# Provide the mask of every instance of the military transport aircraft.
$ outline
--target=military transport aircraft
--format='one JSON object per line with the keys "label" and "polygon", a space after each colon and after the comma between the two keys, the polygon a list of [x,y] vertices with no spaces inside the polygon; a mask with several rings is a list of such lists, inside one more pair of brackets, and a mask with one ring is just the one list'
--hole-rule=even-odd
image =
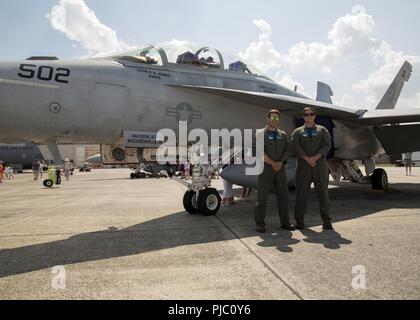
{"label": "military transport aircraft", "polygon": [[[101,58],[66,61],[53,57],[31,57],[26,60],[0,63],[0,142],[26,141],[38,144],[46,144],[58,164],[61,158],[57,147],[57,143],[75,143],[102,144],[101,152],[104,164],[138,163],[139,149],[156,146],[155,133],[164,128],[177,130],[180,121],[187,121],[189,130],[200,128],[208,131],[219,128],[257,129],[264,127],[266,111],[277,107],[282,113],[280,127],[291,134],[300,122],[303,108],[309,105],[318,108],[318,122],[327,127],[333,138],[332,148],[328,156],[332,176],[336,179],[346,176],[359,183],[372,183],[374,188],[383,189],[388,185],[386,171],[375,167],[375,157],[382,154],[398,154],[420,150],[420,124],[420,109],[394,110],[404,84],[410,77],[413,68],[408,62],[404,64],[375,110],[366,108],[354,109],[333,105],[331,98],[332,92],[328,85],[319,83],[317,102],[282,86],[267,77],[244,61],[228,59],[215,49],[207,47],[195,47],[179,50],[175,47],[151,45],[131,51]],[[225,173],[232,181],[252,185],[251,178],[256,182],[256,177],[243,177],[243,168],[235,168]],[[357,167],[355,160],[363,160],[366,168],[366,176]],[[211,192],[204,192],[203,197],[211,196]]]}
{"label": "military transport aircraft", "polygon": [[43,156],[36,144],[27,144],[0,144],[0,160],[4,161],[6,164],[10,164],[22,166],[23,169],[27,169],[32,167],[33,162],[37,160],[44,160]]}

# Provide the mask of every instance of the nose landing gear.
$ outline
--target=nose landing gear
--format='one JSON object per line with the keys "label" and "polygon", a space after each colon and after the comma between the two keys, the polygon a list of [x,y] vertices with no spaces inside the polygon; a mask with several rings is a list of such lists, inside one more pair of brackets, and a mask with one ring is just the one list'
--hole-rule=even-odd
{"label": "nose landing gear", "polygon": [[212,188],[208,188],[198,192],[198,198],[196,192],[192,190],[188,190],[184,195],[183,202],[184,207],[187,212],[191,214],[196,214],[201,213],[208,216],[216,215],[220,208],[221,204],[221,197],[219,193],[216,189]]}
{"label": "nose landing gear", "polygon": [[[217,214],[221,206],[222,200],[218,190],[211,187],[212,173],[221,169],[223,161],[221,162],[219,156],[217,163],[209,164],[203,164],[208,152],[202,151],[207,149],[202,145],[196,144],[189,148],[189,157],[193,165],[192,174],[192,179],[191,184],[181,180],[177,180],[189,189],[184,195],[183,200],[183,204],[186,211],[191,214],[201,213],[207,216],[212,216]],[[228,156],[224,152],[220,158],[229,160],[242,152],[241,148],[228,149]]]}
{"label": "nose landing gear", "polygon": [[188,183],[187,186],[189,190],[184,194],[183,203],[185,209],[188,213],[193,214],[201,213],[207,216],[216,215],[220,208],[221,204],[221,197],[219,193],[216,189],[210,187],[211,185],[211,174],[213,170],[212,166],[199,164],[194,165],[192,176],[192,183]]}

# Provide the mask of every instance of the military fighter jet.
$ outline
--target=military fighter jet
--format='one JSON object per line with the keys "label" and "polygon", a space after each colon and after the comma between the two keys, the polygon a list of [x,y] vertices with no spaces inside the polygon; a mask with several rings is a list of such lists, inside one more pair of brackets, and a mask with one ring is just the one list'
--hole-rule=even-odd
{"label": "military fighter jet", "polygon": [[[180,121],[187,121],[189,130],[199,128],[209,131],[216,128],[258,129],[264,127],[266,111],[275,107],[282,112],[280,127],[290,135],[299,124],[303,108],[309,105],[318,108],[318,122],[328,129],[333,139],[332,147],[328,156],[332,176],[336,179],[346,176],[359,183],[372,183],[373,188],[386,189],[388,184],[386,171],[376,168],[374,158],[382,154],[398,154],[420,150],[420,124],[420,109],[395,110],[404,83],[410,79],[412,67],[408,62],[404,64],[375,110],[367,108],[353,109],[332,104],[330,87],[324,84],[318,84],[318,102],[278,84],[245,62],[226,58],[218,50],[207,47],[178,50],[174,47],[151,45],[131,51],[101,58],[66,61],[53,57],[31,57],[26,60],[0,63],[0,141],[7,142],[18,140],[47,145],[58,164],[61,160],[56,143],[77,143],[100,144],[103,164],[125,164],[138,163],[141,148],[156,147],[156,133],[163,128],[177,130]],[[233,167],[232,171],[226,170],[225,177],[238,184],[252,185],[256,177],[244,177],[243,167]],[[357,167],[355,160],[363,160],[367,171],[365,176]]]}

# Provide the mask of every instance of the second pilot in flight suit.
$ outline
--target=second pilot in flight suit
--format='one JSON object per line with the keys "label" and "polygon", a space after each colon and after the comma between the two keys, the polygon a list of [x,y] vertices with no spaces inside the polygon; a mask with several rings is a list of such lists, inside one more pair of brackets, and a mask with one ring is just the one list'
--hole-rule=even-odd
{"label": "second pilot in flight suit", "polygon": [[323,228],[328,230],[332,229],[331,220],[329,212],[329,208],[330,204],[328,192],[329,176],[329,170],[326,157],[331,147],[331,137],[328,131],[325,127],[315,124],[316,111],[313,107],[309,107],[304,110],[305,125],[295,130],[292,136],[292,142],[293,148],[298,158],[298,164],[296,174],[296,184],[297,190],[295,210],[296,229],[304,229],[304,218],[307,207],[308,194],[312,182],[314,182],[316,193],[318,197],[320,212],[323,222]]}

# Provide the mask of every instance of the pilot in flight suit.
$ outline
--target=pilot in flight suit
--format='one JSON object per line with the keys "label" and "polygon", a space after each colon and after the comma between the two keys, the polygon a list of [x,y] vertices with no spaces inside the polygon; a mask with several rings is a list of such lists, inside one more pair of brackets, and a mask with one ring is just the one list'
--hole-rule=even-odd
{"label": "pilot in flight suit", "polygon": [[271,110],[268,114],[268,125],[256,134],[264,134],[264,169],[258,179],[258,195],[255,212],[255,220],[257,227],[257,232],[265,233],[266,200],[273,187],[276,194],[278,203],[278,211],[282,228],[289,230],[294,230],[293,226],[290,225],[288,203],[289,205],[288,185],[285,168],[290,149],[290,144],[286,133],[278,129],[279,117],[281,113],[277,110]]}
{"label": "pilot in flight suit", "polygon": [[331,146],[331,137],[328,131],[325,127],[315,124],[316,112],[315,108],[311,107],[306,107],[304,113],[305,125],[295,130],[292,136],[292,146],[298,158],[298,162],[296,174],[296,184],[297,190],[295,210],[295,217],[297,224],[294,226],[298,229],[304,229],[304,218],[306,211],[308,194],[312,182],[314,182],[316,193],[318,197],[320,212],[323,222],[323,228],[329,230],[333,229],[329,212],[330,203],[328,194],[329,174],[329,170],[326,158]]}

